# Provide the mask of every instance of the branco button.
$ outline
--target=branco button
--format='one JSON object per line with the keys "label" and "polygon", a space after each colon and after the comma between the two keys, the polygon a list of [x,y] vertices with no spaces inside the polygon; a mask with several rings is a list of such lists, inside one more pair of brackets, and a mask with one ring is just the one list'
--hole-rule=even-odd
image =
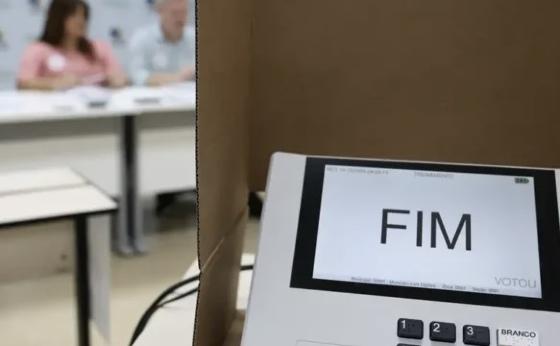
{"label": "branco button", "polygon": [[540,346],[538,332],[529,330],[501,328],[497,330],[498,336],[498,346]]}

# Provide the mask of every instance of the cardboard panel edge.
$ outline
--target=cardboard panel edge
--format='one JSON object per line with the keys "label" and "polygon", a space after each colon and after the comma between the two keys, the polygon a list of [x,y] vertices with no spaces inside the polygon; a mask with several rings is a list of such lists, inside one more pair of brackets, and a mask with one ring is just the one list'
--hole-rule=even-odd
{"label": "cardboard panel edge", "polygon": [[247,117],[249,96],[250,34],[250,0],[229,1],[225,0],[206,0],[197,2],[197,142],[197,185],[198,199],[199,261],[201,268],[223,237],[233,226],[247,205],[247,182],[248,132]]}
{"label": "cardboard panel edge", "polygon": [[202,269],[199,287],[199,293],[197,303],[197,312],[193,345],[199,346],[223,345],[234,325],[234,321],[238,319],[236,310],[237,294],[240,270],[240,260],[242,252],[244,235],[247,219],[247,213],[245,213],[233,230],[224,240]]}
{"label": "cardboard panel edge", "polygon": [[252,0],[202,0],[196,2],[197,36],[197,151],[198,257],[201,270],[201,277],[193,344],[203,346],[218,345],[225,339],[235,314],[238,274],[246,220],[247,198],[248,134],[247,113],[249,108],[250,86]]}
{"label": "cardboard panel edge", "polygon": [[244,325],[245,317],[245,311],[237,311],[235,318],[231,326],[231,328],[225,341],[224,346],[239,346],[241,343],[243,329]]}

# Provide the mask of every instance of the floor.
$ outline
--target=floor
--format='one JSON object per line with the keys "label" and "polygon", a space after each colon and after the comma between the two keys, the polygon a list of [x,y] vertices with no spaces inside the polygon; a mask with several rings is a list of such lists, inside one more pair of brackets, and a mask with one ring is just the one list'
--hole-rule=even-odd
{"label": "floor", "polygon": [[[166,213],[159,224],[160,231],[149,236],[150,252],[145,256],[129,258],[113,256],[112,261],[111,323],[112,333],[112,345],[124,346],[128,345],[133,328],[144,310],[162,290],[179,279],[194,260],[196,256],[196,229],[192,207],[185,217],[185,206],[178,205]],[[0,285],[0,333],[2,346],[26,346],[30,345],[51,346],[76,345],[75,337],[73,275],[68,273],[30,281]],[[249,223],[246,238],[246,251],[253,252],[257,242],[257,220]],[[98,336],[94,335],[94,345],[105,345]]]}

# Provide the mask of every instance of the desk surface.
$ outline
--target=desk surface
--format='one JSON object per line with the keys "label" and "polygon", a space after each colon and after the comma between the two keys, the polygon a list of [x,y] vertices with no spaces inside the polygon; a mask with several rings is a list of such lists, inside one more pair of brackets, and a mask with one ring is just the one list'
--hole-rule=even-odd
{"label": "desk surface", "polygon": [[9,225],[83,214],[91,214],[116,210],[116,203],[104,193],[70,169],[62,168],[53,168],[44,170],[13,172],[0,175],[0,225]]}
{"label": "desk surface", "polygon": [[[82,87],[62,92],[12,91],[0,91],[0,124],[91,118],[108,117],[118,117],[128,115],[138,115],[187,111],[194,111],[196,104],[196,86],[194,82],[154,88],[146,87],[132,87],[116,90],[111,90],[93,87]],[[97,106],[91,105],[96,103],[102,104]]]}
{"label": "desk surface", "polygon": [[36,170],[17,171],[0,174],[0,197],[17,193],[32,192],[38,190],[52,189],[58,187],[64,187],[87,184],[85,179],[68,168],[50,168],[46,169]]}

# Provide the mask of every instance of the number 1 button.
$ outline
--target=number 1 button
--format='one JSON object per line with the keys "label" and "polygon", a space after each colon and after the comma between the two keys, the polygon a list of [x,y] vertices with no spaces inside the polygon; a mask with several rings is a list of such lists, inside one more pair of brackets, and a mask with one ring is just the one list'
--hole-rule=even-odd
{"label": "number 1 button", "polygon": [[423,321],[419,320],[407,319],[398,319],[398,336],[402,338],[417,339],[423,339]]}
{"label": "number 1 button", "polygon": [[486,346],[490,346],[490,331],[488,327],[484,327],[469,325],[465,325],[463,328],[463,340],[466,345]]}
{"label": "number 1 button", "polygon": [[456,327],[453,323],[435,322],[430,323],[430,340],[434,341],[447,342],[452,343],[456,342]]}

